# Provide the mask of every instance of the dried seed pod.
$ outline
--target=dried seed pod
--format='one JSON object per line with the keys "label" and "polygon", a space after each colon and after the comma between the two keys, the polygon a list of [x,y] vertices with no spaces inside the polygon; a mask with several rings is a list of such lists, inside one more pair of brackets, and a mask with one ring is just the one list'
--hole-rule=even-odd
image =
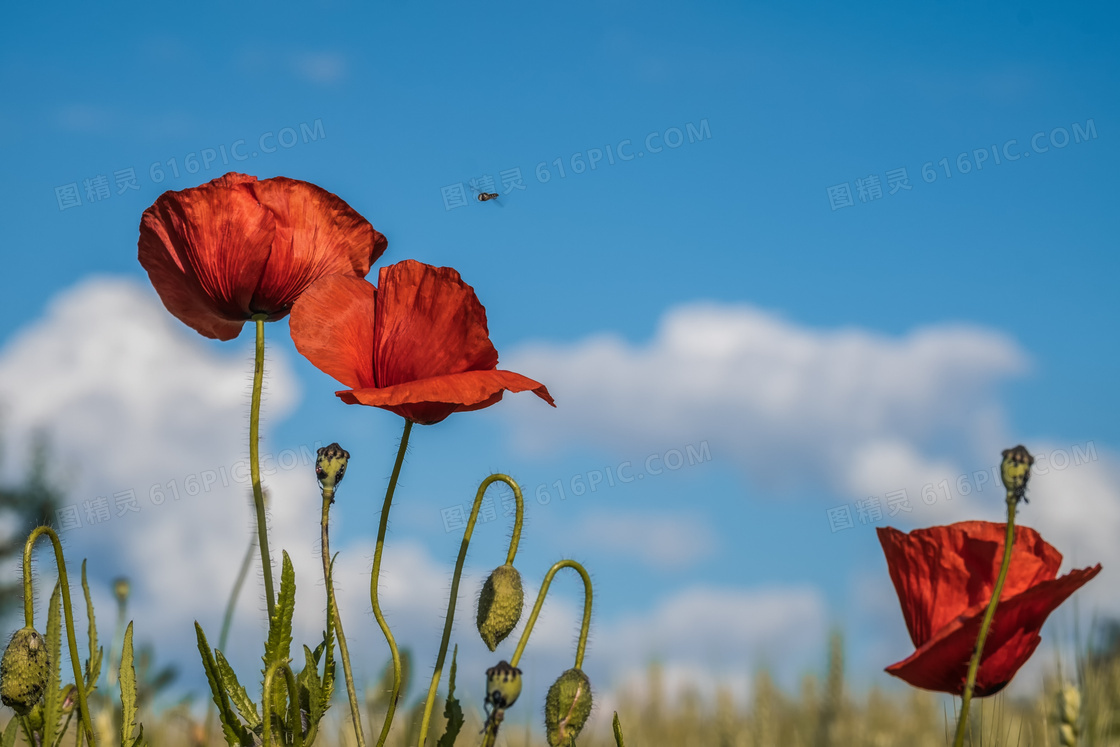
{"label": "dried seed pod", "polygon": [[592,696],[589,678],[581,669],[573,668],[564,672],[550,688],[546,697],[545,710],[545,722],[548,742],[551,747],[567,747],[574,744],[576,738],[585,724],[592,710]]}
{"label": "dried seed pod", "polygon": [[497,709],[507,709],[515,703],[521,693],[522,685],[521,670],[512,666],[507,662],[503,660],[494,667],[489,668],[486,672],[487,678],[487,690],[486,703]]}
{"label": "dried seed pod", "polygon": [[6,705],[11,706],[20,716],[26,716],[41,698],[48,682],[50,659],[46,643],[42,636],[32,627],[24,627],[14,634],[0,661],[0,700]]}
{"label": "dried seed pod", "polygon": [[521,616],[524,604],[524,595],[520,573],[510,564],[505,564],[495,569],[485,581],[479,598],[477,620],[477,627],[480,635],[491,651],[514,630]]}

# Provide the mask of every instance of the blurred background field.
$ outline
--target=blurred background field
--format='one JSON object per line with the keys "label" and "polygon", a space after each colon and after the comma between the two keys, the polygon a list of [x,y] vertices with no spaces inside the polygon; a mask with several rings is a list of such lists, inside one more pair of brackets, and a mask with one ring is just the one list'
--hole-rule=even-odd
{"label": "blurred background field", "polygon": [[[640,690],[597,694],[596,712],[576,743],[584,747],[615,747],[610,720],[617,709],[628,747],[935,747],[952,743],[956,701],[935,693],[899,688],[853,693],[844,679],[843,638],[835,632],[829,640],[829,662],[818,672],[804,674],[796,692],[784,691],[764,670],[749,676],[749,695],[743,700],[724,687],[708,697],[700,686],[686,686],[670,693],[662,667],[652,663]],[[1029,697],[1000,694],[975,702],[970,745],[1072,746],[1120,746],[1120,627],[1110,624],[1097,627],[1099,636],[1065,677],[1047,676],[1039,693]],[[141,691],[149,705],[141,710],[148,743],[159,747],[219,747],[225,744],[215,724],[207,741],[200,696],[152,711],[150,696],[170,683],[165,673],[155,679],[138,663]],[[512,747],[547,747],[540,725],[541,704],[520,700],[507,714],[497,744]],[[423,701],[414,685],[400,710],[387,744],[391,747],[415,746]],[[338,691],[317,744],[326,747],[354,747],[344,693]],[[466,723],[455,744],[476,746],[485,716],[479,704],[462,702]],[[96,722],[104,745],[120,743],[109,712],[102,701]],[[376,686],[367,690],[366,715],[379,726],[386,702]],[[443,730],[443,700],[437,701],[431,745]],[[459,670],[460,679],[476,674]]]}

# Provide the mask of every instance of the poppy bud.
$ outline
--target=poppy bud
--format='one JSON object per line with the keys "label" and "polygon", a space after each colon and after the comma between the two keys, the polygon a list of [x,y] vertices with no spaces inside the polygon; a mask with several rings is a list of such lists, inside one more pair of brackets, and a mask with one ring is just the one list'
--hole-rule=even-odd
{"label": "poppy bud", "polygon": [[6,705],[10,706],[21,716],[27,715],[42,696],[47,684],[50,659],[45,640],[33,627],[24,627],[14,634],[0,661],[0,700]]}
{"label": "poppy bud", "polygon": [[1019,445],[1011,449],[1002,451],[1003,460],[1001,466],[1001,473],[1002,481],[1009,492],[1017,498],[1022,498],[1030,475],[1030,469],[1034,459],[1023,445]]}
{"label": "poppy bud", "polygon": [[318,449],[316,465],[316,476],[323,489],[332,491],[342,481],[350,455],[346,450],[342,449],[338,443],[333,443],[328,446]]}
{"label": "poppy bud", "polygon": [[520,695],[522,688],[521,670],[512,666],[503,660],[497,665],[486,670],[487,680],[487,691],[486,702],[496,708],[504,710],[512,706]]}
{"label": "poppy bud", "polygon": [[592,696],[590,682],[585,673],[577,667],[564,672],[550,688],[546,697],[545,710],[545,722],[548,742],[551,747],[565,747],[572,745],[589,717],[592,707]]}
{"label": "poppy bud", "polygon": [[130,583],[128,578],[124,577],[119,577],[114,582],[113,587],[114,593],[117,599],[118,603],[123,605],[127,600],[130,594]]}
{"label": "poppy bud", "polygon": [[523,610],[524,594],[520,574],[511,564],[505,564],[495,569],[486,580],[480,593],[477,616],[477,627],[480,635],[491,651],[512,632],[519,620]]}

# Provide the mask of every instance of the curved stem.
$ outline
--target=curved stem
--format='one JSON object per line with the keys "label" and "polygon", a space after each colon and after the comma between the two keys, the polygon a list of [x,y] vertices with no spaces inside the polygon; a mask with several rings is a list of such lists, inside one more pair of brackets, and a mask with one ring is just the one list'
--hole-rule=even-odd
{"label": "curved stem", "polygon": [[[256,547],[256,536],[250,538],[250,542],[229,597],[224,614],[222,626],[217,649],[225,652],[229,633],[232,625],[232,621],[240,591],[248,574]],[[204,730],[205,736],[208,744],[213,724],[213,718],[216,712],[216,706],[211,702],[208,706]]]}
{"label": "curved stem", "polygon": [[384,723],[376,747],[383,747],[387,739],[400,693],[402,678],[400,654],[391,631],[381,611],[378,595],[378,588],[380,569],[390,507],[398,480],[412,427],[414,422],[406,418],[405,424],[392,474],[387,488],[380,519],[371,577],[371,600],[374,616],[387,641],[392,655],[394,682]]}
{"label": "curved stem", "polygon": [[272,743],[271,734],[271,687],[277,669],[282,668],[288,686],[289,720],[292,725],[295,747],[302,747],[304,743],[302,732],[302,727],[297,683],[291,668],[287,662],[273,662],[268,668],[265,675],[263,691],[263,747],[271,747]]}
{"label": "curved stem", "polygon": [[334,488],[322,487],[322,498],[321,537],[323,569],[330,613],[334,619],[334,625],[338,640],[343,666],[348,698],[358,747],[365,747],[364,734],[362,728],[359,709],[355,690],[346,640],[343,630],[332,579],[329,546],[329,508],[334,500]]}
{"label": "curved stem", "polygon": [[275,600],[272,571],[268,544],[267,523],[261,479],[259,453],[259,432],[260,410],[263,382],[264,356],[264,330],[265,314],[256,314],[252,317],[256,328],[255,361],[250,418],[250,466],[258,533],[258,544],[260,548],[269,620],[275,614]]}
{"label": "curved stem", "polygon": [[480,484],[465,531],[454,571],[444,628],[437,660],[425,704],[419,735],[419,745],[423,745],[427,735],[431,715],[450,639],[461,576],[474,526],[486,491],[495,482],[505,482],[513,491],[516,503],[516,513],[513,532],[505,564],[512,565],[515,558],[522,528],[524,508],[522,492],[515,480],[504,474],[492,474]]}
{"label": "curved stem", "polygon": [[965,688],[962,694],[962,705],[954,741],[954,747],[963,747],[970,705],[984,645],[986,640],[1010,565],[1014,535],[1014,525],[1015,511],[1019,496],[1009,489],[1007,496],[1008,516],[1003,558],[999,574],[989,603],[984,615],[968,671]]}
{"label": "curved stem", "polygon": [[58,536],[49,526],[39,526],[30,534],[25,544],[23,559],[23,580],[25,608],[25,620],[27,627],[34,627],[33,604],[33,591],[31,577],[31,556],[34,543],[42,535],[47,535],[53,545],[63,601],[68,646],[75,679],[75,686],[78,696],[81,719],[86,731],[91,745],[96,747],[97,743],[90,716],[86,695],[85,681],[83,677],[74,630],[73,614],[65,561]]}
{"label": "curved stem", "polygon": [[565,567],[574,568],[580,575],[584,583],[585,598],[583,616],[575,660],[575,668],[581,669],[590,625],[592,598],[592,587],[589,575],[581,564],[573,560],[562,560],[554,564],[547,573],[543,581],[535,604],[510,663],[514,668],[518,664],[541,609],[552,579],[559,570]]}

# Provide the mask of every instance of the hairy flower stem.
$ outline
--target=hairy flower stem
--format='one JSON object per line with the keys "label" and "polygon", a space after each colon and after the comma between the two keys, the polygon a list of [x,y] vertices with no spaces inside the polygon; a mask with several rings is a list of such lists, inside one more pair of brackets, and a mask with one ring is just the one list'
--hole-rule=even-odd
{"label": "hairy flower stem", "polygon": [[592,601],[592,587],[589,575],[583,566],[576,561],[568,559],[556,562],[548,571],[543,581],[534,606],[513,656],[509,663],[512,667],[516,667],[523,653],[534,625],[538,617],[554,575],[562,568],[569,567],[577,571],[583,580],[585,596],[583,617],[578,642],[575,660],[575,669],[581,669],[585,651],[590,624]]}
{"label": "hairy flower stem", "polygon": [[291,669],[286,661],[272,663],[267,670],[265,676],[262,696],[263,724],[263,747],[272,747],[273,743],[271,730],[272,722],[271,706],[272,702],[272,684],[278,669],[282,669],[288,688],[289,712],[289,722],[292,726],[294,747],[303,747],[304,741],[301,731],[301,717],[297,682]]}
{"label": "hairy flower stem", "polygon": [[1014,522],[1017,503],[1021,495],[1009,489],[1007,493],[1007,506],[1008,516],[1003,558],[999,574],[989,603],[984,615],[969,668],[965,688],[962,694],[962,704],[954,741],[954,747],[963,747],[968,722],[969,710],[983,649],[995,612],[1010,565],[1014,535]]}
{"label": "hairy flower stem", "polygon": [[330,613],[333,617],[335,630],[342,660],[349,703],[358,747],[365,747],[364,735],[361,723],[359,708],[355,690],[347,644],[343,629],[332,580],[328,527],[329,523],[329,508],[334,500],[334,487],[322,487],[321,544],[324,575]]}
{"label": "hairy flower stem", "polygon": [[484,480],[478,488],[470,516],[467,523],[456,564],[453,577],[443,633],[435,667],[426,700],[420,730],[419,745],[424,745],[450,639],[461,576],[474,526],[481,507],[483,498],[489,486],[496,482],[505,482],[513,491],[516,503],[516,512],[513,532],[507,554],[506,565],[512,565],[515,559],[523,523],[524,506],[522,493],[517,483],[509,475],[493,474]]}
{"label": "hairy flower stem", "polygon": [[386,639],[392,655],[394,682],[384,723],[376,747],[383,747],[387,739],[398,701],[402,682],[402,672],[400,654],[391,631],[381,611],[378,595],[379,576],[390,507],[406,452],[413,422],[406,418],[397,456],[387,489],[381,514],[375,549],[371,579],[371,600],[374,616]]}
{"label": "hairy flower stem", "polygon": [[261,479],[259,453],[259,432],[260,410],[263,382],[264,356],[264,324],[267,314],[256,314],[252,317],[256,328],[255,361],[250,418],[250,466],[258,533],[258,543],[261,554],[268,614],[270,620],[275,613],[275,599],[267,533],[267,523]]}
{"label": "hairy flower stem", "polygon": [[31,556],[34,543],[41,535],[47,535],[53,546],[59,578],[65,616],[67,641],[74,674],[82,724],[88,737],[90,744],[96,747],[97,743],[91,720],[86,695],[86,685],[83,677],[74,630],[73,614],[64,555],[57,534],[48,526],[39,526],[30,534],[25,544],[23,558],[23,584],[25,615],[25,625],[30,628],[34,628],[33,591],[31,572]]}

